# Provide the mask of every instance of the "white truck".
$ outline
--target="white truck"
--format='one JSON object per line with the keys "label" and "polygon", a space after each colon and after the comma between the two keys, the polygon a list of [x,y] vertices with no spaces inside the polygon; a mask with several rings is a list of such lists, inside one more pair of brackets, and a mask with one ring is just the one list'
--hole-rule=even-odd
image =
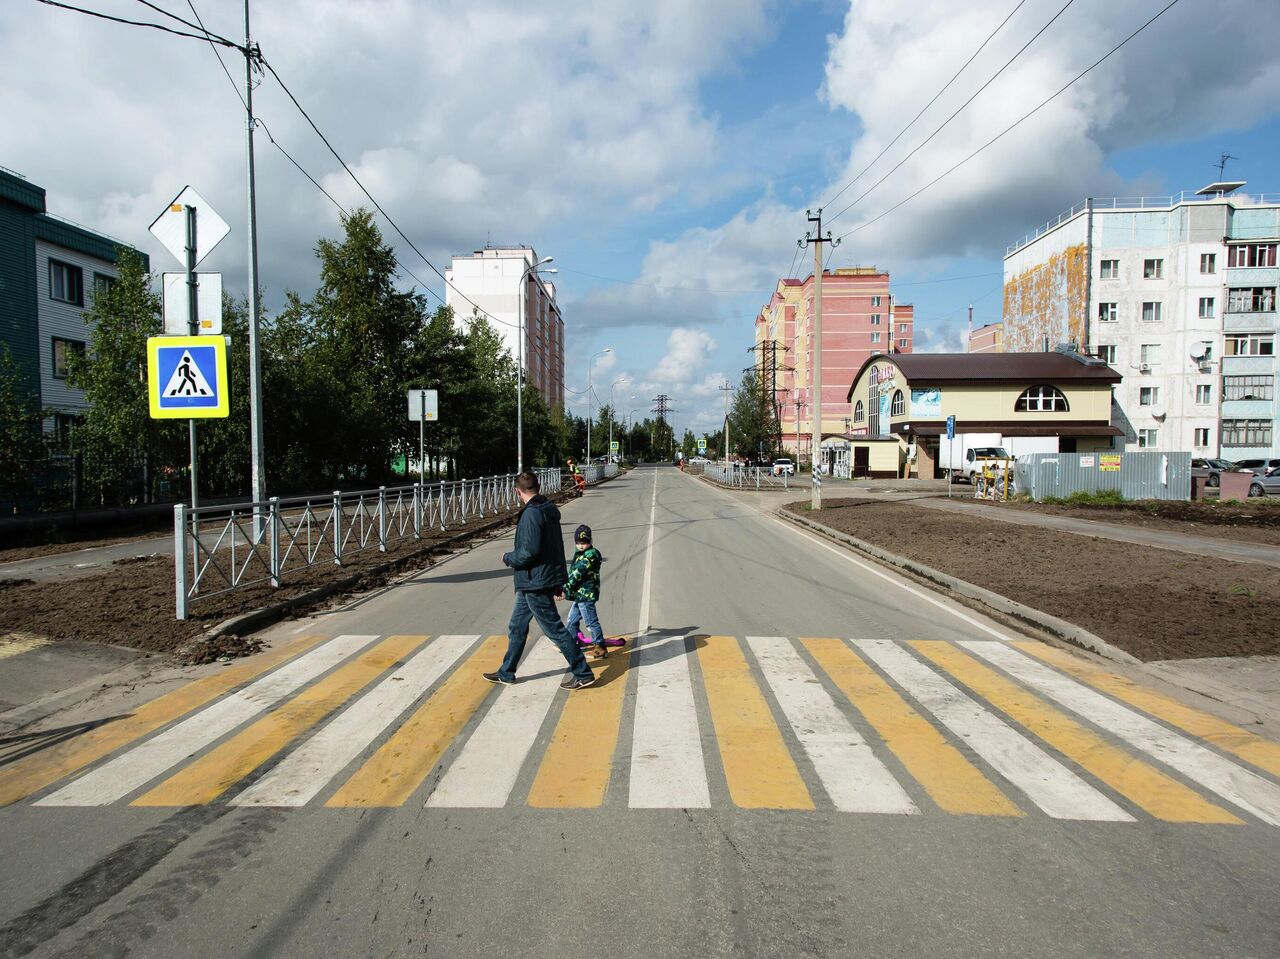
{"label": "white truck", "polygon": [[939,438],[938,468],[941,476],[974,483],[987,461],[996,460],[1002,461],[1012,459],[1019,455],[1058,451],[1058,437],[1006,437],[999,433],[958,433],[952,441],[944,435]]}

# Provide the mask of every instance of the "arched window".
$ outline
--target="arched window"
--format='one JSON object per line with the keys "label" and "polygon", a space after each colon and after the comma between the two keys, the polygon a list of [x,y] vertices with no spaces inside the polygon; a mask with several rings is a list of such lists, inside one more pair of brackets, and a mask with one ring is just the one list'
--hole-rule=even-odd
{"label": "arched window", "polygon": [[1056,387],[1049,385],[1037,385],[1029,388],[1020,395],[1016,403],[1015,410],[1019,412],[1069,412],[1069,406],[1066,396]]}
{"label": "arched window", "polygon": [[863,402],[860,400],[855,403],[853,417],[854,415],[854,422],[861,423],[865,420],[865,408]]}
{"label": "arched window", "polygon": [[900,416],[905,415],[905,402],[904,395],[902,390],[896,390],[892,398],[890,416]]}

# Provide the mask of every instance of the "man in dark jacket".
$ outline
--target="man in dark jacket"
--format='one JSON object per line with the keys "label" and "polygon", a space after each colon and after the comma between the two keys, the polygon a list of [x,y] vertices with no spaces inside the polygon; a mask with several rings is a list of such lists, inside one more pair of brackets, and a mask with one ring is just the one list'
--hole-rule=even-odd
{"label": "man in dark jacket", "polygon": [[497,671],[483,674],[487,681],[508,685],[515,682],[517,668],[526,643],[530,622],[535,616],[546,634],[566,658],[571,673],[559,685],[567,690],[583,688],[594,683],[594,676],[574,637],[566,628],[555,605],[555,596],[566,582],[566,565],[559,509],[539,493],[539,483],[535,474],[526,471],[518,474],[515,480],[516,494],[523,505],[516,528],[514,548],[503,556],[504,565],[514,568],[515,603],[509,624],[509,647],[502,664]]}

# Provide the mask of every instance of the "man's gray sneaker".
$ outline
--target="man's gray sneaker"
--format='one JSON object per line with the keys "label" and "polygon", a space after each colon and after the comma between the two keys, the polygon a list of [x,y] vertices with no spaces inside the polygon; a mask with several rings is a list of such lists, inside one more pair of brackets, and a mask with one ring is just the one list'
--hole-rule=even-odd
{"label": "man's gray sneaker", "polygon": [[560,684],[560,688],[568,690],[574,690],[584,688],[593,685],[595,681],[595,676],[593,675],[586,678],[580,678],[570,673]]}
{"label": "man's gray sneaker", "polygon": [[483,678],[491,683],[505,685],[513,685],[516,680],[504,678],[499,672],[488,672],[482,674]]}

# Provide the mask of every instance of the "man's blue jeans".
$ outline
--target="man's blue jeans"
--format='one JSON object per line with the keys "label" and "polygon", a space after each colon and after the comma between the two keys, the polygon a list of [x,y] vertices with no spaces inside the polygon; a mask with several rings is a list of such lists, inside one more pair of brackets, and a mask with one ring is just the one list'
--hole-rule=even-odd
{"label": "man's blue jeans", "polygon": [[592,601],[578,601],[573,604],[565,626],[571,634],[576,634],[579,621],[584,623],[592,638],[596,642],[601,644],[604,640],[604,632],[596,610],[596,603]]}
{"label": "man's blue jeans", "polygon": [[516,591],[514,606],[508,628],[509,645],[506,655],[498,672],[503,679],[514,680],[519,663],[526,644],[530,622],[535,618],[547,636],[557,647],[564,656],[572,673],[579,678],[591,678],[593,674],[577,644],[576,636],[568,631],[560,618],[552,593],[543,591]]}

